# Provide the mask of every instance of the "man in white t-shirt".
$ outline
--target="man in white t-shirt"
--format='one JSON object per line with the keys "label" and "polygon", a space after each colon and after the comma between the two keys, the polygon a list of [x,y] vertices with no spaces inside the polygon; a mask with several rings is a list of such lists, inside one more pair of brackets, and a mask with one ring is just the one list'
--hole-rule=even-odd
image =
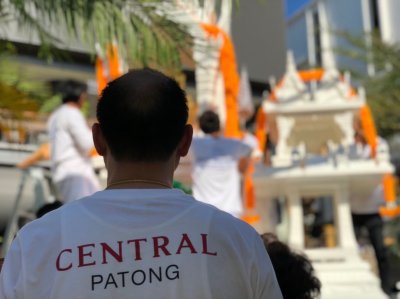
{"label": "man in white t-shirt", "polygon": [[0,277],[0,298],[10,299],[23,298],[35,299],[52,298],[62,299],[145,298],[189,298],[193,299],[220,298],[238,299],[247,298],[281,299],[282,297],[270,260],[256,231],[245,223],[211,206],[200,202],[178,190],[172,189],[173,175],[181,157],[186,155],[190,147],[193,129],[187,123],[188,111],[185,94],[175,81],[158,72],[148,69],[131,71],[110,83],[105,89],[98,103],[97,112],[98,123],[93,125],[93,138],[98,153],[103,156],[108,172],[108,186],[105,190],[68,204],[23,227],[13,242],[6,258]]}
{"label": "man in white t-shirt", "polygon": [[[383,237],[384,223],[378,209],[385,204],[383,187],[382,183],[375,187],[372,193],[366,196],[353,196],[350,201],[353,223],[355,231],[357,237],[359,237],[363,229],[366,229],[368,233],[368,237],[372,246],[373,246],[377,263],[381,282],[381,288],[388,294],[391,292],[390,269],[387,252]],[[371,159],[371,148],[364,136],[361,132],[356,132],[355,139],[356,154],[351,158],[360,159]],[[378,136],[377,141],[377,153],[388,150],[388,146],[385,140]]]}
{"label": "man in white t-shirt", "polygon": [[86,98],[86,84],[72,80],[68,80],[62,83],[61,90],[63,98],[63,105],[53,112],[48,121],[48,129],[50,141],[51,153],[51,163],[52,179],[63,203],[69,202],[94,193],[100,189],[99,183],[93,169],[90,158],[90,152],[94,148],[92,134],[80,110]]}
{"label": "man in white t-shirt", "polygon": [[194,138],[191,149],[192,153],[192,168],[193,194],[196,199],[212,205],[237,217],[240,217],[243,211],[243,205],[241,195],[241,184],[240,186],[241,175],[240,170],[244,171],[246,166],[242,159],[247,160],[251,154],[252,148],[243,141],[235,139],[222,137],[220,131],[220,123],[218,115],[212,111],[205,111],[199,118],[199,127],[206,136]]}

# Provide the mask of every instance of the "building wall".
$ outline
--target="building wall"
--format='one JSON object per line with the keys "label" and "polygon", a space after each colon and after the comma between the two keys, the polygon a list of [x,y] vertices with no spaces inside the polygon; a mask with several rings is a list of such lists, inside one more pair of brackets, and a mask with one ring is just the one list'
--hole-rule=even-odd
{"label": "building wall", "polygon": [[232,19],[232,35],[235,46],[239,69],[245,65],[248,69],[250,80],[258,82],[265,83],[269,80],[270,76],[280,77],[283,75],[285,67],[286,47],[284,11],[283,0],[262,1],[255,0],[240,1],[239,7],[233,12]]}
{"label": "building wall", "polygon": [[[327,35],[328,39],[321,38],[322,42],[321,49],[325,52],[330,51],[338,68],[345,69],[349,69],[364,74],[368,73],[372,75],[374,74],[373,66],[369,65],[366,61],[362,61],[353,59],[348,56],[339,54],[339,50],[355,50],[337,33],[344,32],[349,33],[355,37],[368,40],[364,34],[375,30],[372,18],[373,13],[372,0],[315,0],[287,21],[287,40],[288,48],[293,51],[298,64],[309,65],[318,65],[315,48],[316,41],[315,38],[315,24],[312,20],[308,19],[316,10],[320,17],[321,35]],[[398,43],[400,40],[400,32],[398,29],[400,25],[400,18],[397,16],[400,11],[400,0],[377,0],[378,13],[379,19],[379,30],[383,40],[392,43]],[[322,16],[325,12],[325,18]],[[307,57],[306,61],[303,57]]]}
{"label": "building wall", "polygon": [[392,43],[400,43],[400,16],[399,18],[400,10],[400,0],[379,0],[379,13],[381,24],[381,29],[382,39],[387,42]]}

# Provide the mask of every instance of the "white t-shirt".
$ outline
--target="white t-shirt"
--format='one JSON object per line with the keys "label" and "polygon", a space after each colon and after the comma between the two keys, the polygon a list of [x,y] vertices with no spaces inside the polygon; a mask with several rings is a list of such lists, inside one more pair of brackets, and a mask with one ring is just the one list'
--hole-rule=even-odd
{"label": "white t-shirt", "polygon": [[[385,204],[383,185],[379,183],[373,190],[371,194],[360,194],[356,196],[352,196],[350,200],[350,205],[352,213],[360,215],[371,214],[379,213],[379,208]],[[357,157],[360,159],[371,159],[371,148],[368,144],[363,146],[357,145],[358,153]],[[388,151],[388,146],[385,140],[378,136],[377,141],[377,152],[384,151]]]}
{"label": "white t-shirt", "polygon": [[[99,184],[94,172],[89,155],[90,150],[94,147],[93,142],[92,134],[82,114],[78,108],[65,104],[55,111],[50,117],[48,123],[48,128],[51,147],[52,177],[62,196],[61,201],[66,202],[92,194],[100,189]],[[62,190],[69,190],[71,186],[76,191],[66,193]],[[78,182],[78,184],[73,184],[73,182]],[[65,181],[68,177],[68,182]]]}
{"label": "white t-shirt", "polygon": [[241,215],[243,211],[240,188],[240,174],[238,168],[238,162],[241,157],[248,156],[251,152],[251,147],[239,140],[220,137],[216,138],[207,135],[207,136],[199,138],[194,138],[191,146],[191,150],[193,158],[192,175],[193,184],[192,188],[194,197],[199,200],[212,205],[237,217]]}
{"label": "white t-shirt", "polygon": [[246,132],[243,137],[242,141],[253,149],[251,154],[252,158],[260,158],[262,157],[262,153],[259,147],[259,142],[256,136],[248,132]]}
{"label": "white t-shirt", "polygon": [[385,205],[383,185],[379,184],[378,186],[374,188],[372,194],[366,194],[362,195],[354,196],[350,199],[350,204],[352,214],[372,214],[379,213],[379,208]]}
{"label": "white t-shirt", "polygon": [[23,227],[12,244],[0,275],[0,299],[38,299],[119,298],[189,298],[193,299],[220,298],[234,299],[255,298],[281,299],[281,293],[269,258],[258,234],[247,224],[209,205],[204,204],[176,189],[121,189],[101,191],[91,196],[70,203]]}

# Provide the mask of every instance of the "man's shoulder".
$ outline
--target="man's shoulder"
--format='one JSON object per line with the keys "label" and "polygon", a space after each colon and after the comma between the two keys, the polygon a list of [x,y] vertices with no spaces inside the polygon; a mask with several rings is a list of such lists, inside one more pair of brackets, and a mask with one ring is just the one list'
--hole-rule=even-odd
{"label": "man's shoulder", "polygon": [[235,151],[239,148],[252,148],[245,142],[237,138],[221,137],[215,138],[210,136],[207,136],[203,137],[197,137],[193,139],[193,145],[201,147],[202,146],[210,146],[215,147],[222,148],[228,151]]}
{"label": "man's shoulder", "polygon": [[55,120],[59,121],[60,119],[68,121],[70,121],[82,116],[82,115],[79,109],[71,107],[67,105],[63,104],[55,110],[53,111],[49,117],[48,124],[51,124]]}
{"label": "man's shoulder", "polygon": [[250,148],[250,146],[243,140],[238,138],[224,137],[222,138],[221,139],[221,143],[223,142],[226,146],[231,147],[239,147]]}
{"label": "man's shoulder", "polygon": [[56,235],[60,232],[62,223],[63,215],[67,214],[73,214],[73,212],[76,208],[76,203],[72,201],[72,203],[61,206],[61,207],[47,213],[41,217],[32,221],[24,226],[20,231],[20,235],[25,237],[32,235],[41,235],[43,234],[48,236],[46,237],[51,237],[52,234]]}

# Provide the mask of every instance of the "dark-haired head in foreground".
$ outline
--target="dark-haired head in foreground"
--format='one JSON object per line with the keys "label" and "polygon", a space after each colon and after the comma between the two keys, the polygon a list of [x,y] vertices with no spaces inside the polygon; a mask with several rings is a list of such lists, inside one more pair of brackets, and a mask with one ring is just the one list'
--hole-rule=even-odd
{"label": "dark-haired head in foreground", "polygon": [[294,252],[285,244],[279,241],[277,237],[270,233],[266,233],[261,236],[274,268],[277,279],[284,299],[309,299],[318,298],[320,293],[321,284],[318,278],[315,276],[314,269],[310,261],[303,255]]}
{"label": "dark-haired head in foreground", "polygon": [[[188,152],[193,132],[192,127],[186,123],[188,113],[184,94],[175,81],[158,72],[146,69],[132,71],[110,83],[103,92],[98,104],[98,122],[92,128],[94,143],[99,154],[103,156],[108,176],[107,189],[81,199],[75,203],[68,204],[28,225],[17,235],[8,252],[0,279],[0,298],[15,298],[14,293],[21,298],[50,298],[54,289],[47,286],[57,284],[57,298],[63,299],[72,298],[131,298],[134,292],[136,298],[168,298],[175,299],[198,298],[264,298],[283,299],[272,266],[257,232],[247,224],[211,206],[198,202],[192,197],[172,188],[173,173],[181,157]],[[132,269],[132,261],[138,261],[136,269]],[[62,221],[71,217],[75,216],[74,221]]]}
{"label": "dark-haired head in foreground", "polygon": [[[161,164],[169,174],[159,172],[159,179],[171,176],[171,185],[173,172],[179,161],[180,157],[185,156],[190,146],[192,135],[192,127],[187,125],[188,113],[188,108],[185,94],[176,81],[155,70],[148,69],[133,70],[109,83],[102,93],[97,106],[97,114],[98,124],[93,125],[93,133],[96,148],[100,155],[104,156],[106,166],[109,172],[109,181],[125,178],[121,170],[126,169],[125,177],[137,177],[146,178],[146,172],[155,180],[154,174],[147,164]],[[135,163],[135,169],[140,173],[132,173],[129,167],[128,162]],[[136,164],[140,163],[147,165],[142,169]],[[113,168],[118,169],[119,174],[113,172]]]}
{"label": "dark-haired head in foreground", "polygon": [[166,160],[177,146],[183,135],[188,116],[188,109],[185,94],[176,81],[154,70],[145,69],[143,70],[134,70],[112,82],[104,89],[97,107],[97,117],[104,136],[115,159],[120,160],[145,161],[159,161]]}

